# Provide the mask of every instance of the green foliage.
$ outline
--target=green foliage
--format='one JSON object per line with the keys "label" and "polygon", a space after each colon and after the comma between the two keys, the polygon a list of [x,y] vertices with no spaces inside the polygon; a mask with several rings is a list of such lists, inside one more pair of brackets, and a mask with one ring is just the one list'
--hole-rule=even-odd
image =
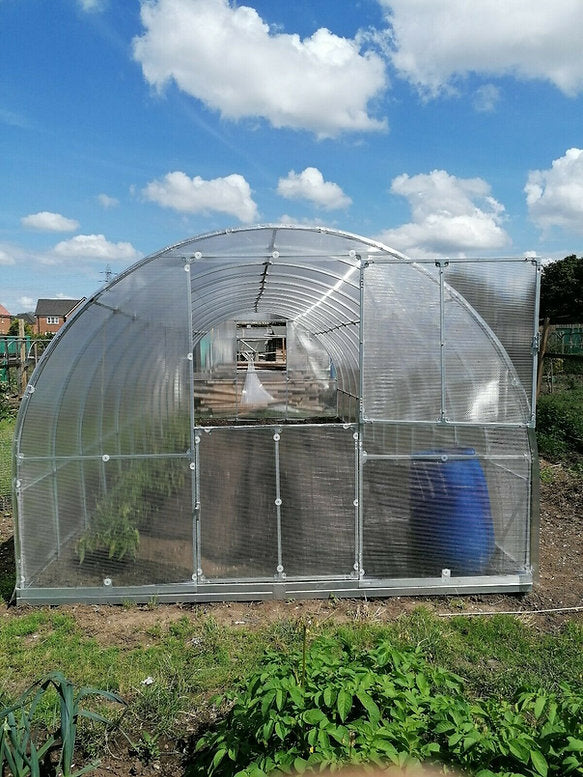
{"label": "green foliage", "polygon": [[[82,717],[107,725],[108,720],[98,713],[81,707],[80,702],[90,696],[99,696],[111,702],[123,704],[122,698],[110,692],[86,687],[75,690],[73,684],[59,671],[49,673],[26,690],[15,704],[0,710],[0,770],[3,774],[7,767],[13,777],[40,777],[54,773],[62,777],[78,777],[96,768],[97,763],[92,763],[79,769],[74,769],[74,760],[78,721]],[[49,733],[38,727],[35,715],[44,696],[51,691],[56,692],[59,711],[59,725],[57,732]]]}
{"label": "green foliage", "polygon": [[16,417],[17,411],[17,406],[11,399],[11,389],[8,383],[0,380],[0,421],[7,419],[12,419]]}
{"label": "green foliage", "polygon": [[545,395],[539,397],[537,415],[537,438],[540,454],[552,461],[558,461],[570,455],[583,456],[583,389],[579,388],[568,392]]}
{"label": "green foliage", "polygon": [[212,775],[223,777],[262,775],[272,772],[315,771],[345,763],[395,764],[402,767],[421,762],[444,763],[482,777],[534,776],[583,774],[583,696],[562,685],[558,693],[524,691],[513,700],[468,700],[461,677],[427,661],[419,649],[399,650],[389,641],[382,641],[372,649],[357,649],[345,641],[321,637],[307,647],[304,630],[304,643],[285,654],[268,650],[258,670],[251,675],[238,692],[215,700],[215,704],[226,711],[219,723],[199,739],[188,772],[189,777]]}
{"label": "green foliage", "polygon": [[[10,336],[19,337],[20,335],[20,328],[19,319],[15,317],[12,320],[7,334]],[[25,321],[24,324],[24,333],[25,337],[30,337],[34,335],[33,325]]]}
{"label": "green foliage", "polygon": [[185,481],[186,464],[184,460],[152,459],[139,460],[120,475],[111,490],[100,499],[96,506],[90,526],[77,542],[77,553],[82,564],[87,552],[102,550],[108,553],[109,558],[120,561],[125,558],[134,559],[139,549],[140,531],[150,526],[160,507]]}
{"label": "green foliage", "polygon": [[541,316],[550,318],[551,323],[563,322],[568,323],[578,323],[583,322],[583,258],[572,255],[561,260],[549,263],[543,269],[541,283]]}
{"label": "green foliage", "polygon": [[[140,532],[150,527],[158,510],[185,482],[188,465],[184,458],[136,458],[113,478],[113,483],[97,502],[89,526],[77,541],[76,550],[81,564],[89,553],[102,552],[118,561],[135,559],[139,550]],[[184,427],[177,422],[168,424],[165,433],[166,440],[160,443],[151,430],[141,433],[138,453],[147,453],[166,448],[172,453],[177,448],[186,450],[188,425]],[[107,466],[116,466],[113,462]]]}

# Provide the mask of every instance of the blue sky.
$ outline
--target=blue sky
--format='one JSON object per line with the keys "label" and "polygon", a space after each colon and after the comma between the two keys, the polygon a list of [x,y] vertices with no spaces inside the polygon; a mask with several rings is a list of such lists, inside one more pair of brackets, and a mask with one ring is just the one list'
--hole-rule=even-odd
{"label": "blue sky", "polygon": [[583,251],[583,58],[580,45],[583,14],[580,0],[375,0],[101,0],[0,0],[0,159],[3,195],[0,201],[0,302],[13,313],[34,309],[38,297],[86,297],[102,285],[107,264],[115,273],[160,248],[200,233],[231,226],[273,222],[323,224],[377,239],[412,256],[514,256],[529,253],[552,259]]}

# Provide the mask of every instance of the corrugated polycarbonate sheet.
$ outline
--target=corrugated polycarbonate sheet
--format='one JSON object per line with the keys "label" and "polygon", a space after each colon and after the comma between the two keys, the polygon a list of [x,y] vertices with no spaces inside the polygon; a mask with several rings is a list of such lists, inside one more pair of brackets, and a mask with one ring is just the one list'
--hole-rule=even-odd
{"label": "corrugated polycarbonate sheet", "polygon": [[29,494],[43,493],[48,505],[58,503],[58,511],[53,511],[53,520],[38,528],[35,538],[24,535],[25,586],[68,587],[139,585],[190,581],[193,573],[192,502],[192,473],[187,459],[157,457],[145,459],[111,459],[107,462],[88,460],[64,463],[32,489],[23,488],[22,504],[30,510]]}
{"label": "corrugated polycarbonate sheet", "polygon": [[415,264],[371,264],[364,269],[362,381],[365,417],[374,419],[438,421],[440,415],[441,380],[440,357],[440,297],[438,277]]}
{"label": "corrugated polycarbonate sheet", "polygon": [[482,324],[468,310],[465,300],[445,289],[443,322],[444,332],[443,366],[445,382],[445,418],[454,422],[493,423],[528,423],[530,419],[529,404],[512,363],[489,328]]}
{"label": "corrugated polycarbonate sheet", "polygon": [[479,574],[508,574],[522,572],[529,565],[530,457],[524,454],[528,447],[527,429],[506,430],[464,427],[431,427],[382,424],[374,424],[365,430],[364,445],[367,455],[363,468],[363,527],[364,567],[367,575],[378,577],[409,577],[440,576],[442,568],[449,569],[453,576]]}
{"label": "corrugated polycarbonate sheet", "polygon": [[278,225],[267,225],[256,227],[235,229],[199,236],[166,249],[163,253],[175,256],[193,256],[197,251],[207,258],[241,257],[256,256],[272,257],[274,250],[283,256],[305,256],[311,261],[320,257],[325,259],[331,256],[348,256],[352,251],[357,255],[382,251],[379,247],[358,236],[326,229]]}
{"label": "corrugated polycarbonate sheet", "polygon": [[352,574],[355,561],[355,507],[356,451],[353,437],[355,427],[329,426],[285,427],[281,428],[279,449],[280,469],[281,526],[284,570],[287,575],[318,577],[324,575],[348,576]]}
{"label": "corrugated polycarbonate sheet", "polygon": [[534,319],[538,270],[536,262],[529,260],[516,261],[451,262],[445,271],[446,282],[459,292],[493,330],[507,352],[521,381],[529,403],[531,398],[533,362],[531,347],[539,323]]}
{"label": "corrugated polycarbonate sheet", "polygon": [[17,581],[19,585],[28,586],[51,559],[55,557],[59,549],[58,523],[56,519],[55,482],[51,463],[47,461],[24,462],[19,466],[17,495],[18,503],[18,543],[20,547],[19,573],[21,579]]}
{"label": "corrugated polycarbonate sheet", "polygon": [[208,431],[199,431],[200,487],[200,547],[202,573],[206,579],[273,577],[277,566],[276,486],[273,430],[261,428],[213,428]]}
{"label": "corrugated polycarbonate sheet", "polygon": [[356,540],[355,486],[357,461],[353,427],[332,425],[326,426],[305,425],[246,429],[234,428],[199,430],[201,570],[206,579],[283,578],[287,576],[350,576],[354,571]]}
{"label": "corrugated polycarbonate sheet", "polygon": [[[35,456],[52,456],[54,452],[57,419],[63,410],[61,400],[70,383],[75,366],[83,356],[85,350],[107,317],[100,309],[91,306],[83,308],[74,321],[75,329],[71,326],[63,332],[44,355],[42,360],[34,375],[33,392],[29,390],[23,402],[26,410],[26,423],[21,429],[17,439],[19,454]],[[68,414],[68,424],[76,425],[84,399],[80,391],[78,396],[74,396],[74,408],[67,408],[64,412]],[[58,347],[58,354],[51,356]]]}

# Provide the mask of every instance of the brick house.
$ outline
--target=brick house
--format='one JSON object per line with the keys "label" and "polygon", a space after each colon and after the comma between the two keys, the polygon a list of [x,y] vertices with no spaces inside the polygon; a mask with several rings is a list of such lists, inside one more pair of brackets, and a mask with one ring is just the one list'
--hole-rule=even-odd
{"label": "brick house", "polygon": [[11,315],[0,303],[0,335],[4,335],[7,334],[11,324]]}
{"label": "brick house", "polygon": [[85,300],[85,297],[79,300],[69,299],[39,299],[35,311],[35,330],[37,334],[45,334],[56,333]]}

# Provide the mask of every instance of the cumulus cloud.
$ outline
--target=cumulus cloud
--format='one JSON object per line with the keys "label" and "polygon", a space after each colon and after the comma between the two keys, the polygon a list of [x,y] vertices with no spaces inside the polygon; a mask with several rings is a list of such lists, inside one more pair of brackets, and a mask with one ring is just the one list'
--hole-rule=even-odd
{"label": "cumulus cloud", "polygon": [[37,300],[32,297],[28,296],[22,296],[18,298],[18,303],[21,310],[31,310],[35,307]]}
{"label": "cumulus cloud", "polygon": [[468,252],[487,251],[500,248],[510,243],[509,237],[501,225],[504,218],[504,207],[491,196],[489,184],[481,178],[461,179],[449,174],[443,170],[435,170],[430,173],[411,176],[404,174],[394,179],[390,191],[407,199],[411,209],[411,222],[394,229],[387,230],[378,236],[381,241],[394,248],[415,256],[434,256],[438,255],[463,256]]}
{"label": "cumulus cloud", "polygon": [[257,207],[252,198],[250,186],[243,176],[236,174],[210,180],[205,180],[198,176],[191,178],[181,171],[176,171],[167,174],[163,179],[149,182],[142,192],[143,196],[148,200],[183,213],[203,213],[215,211],[232,215],[244,223],[249,223],[257,219]]}
{"label": "cumulus cloud", "polygon": [[320,170],[314,167],[307,167],[300,174],[291,169],[286,178],[280,178],[278,182],[277,193],[287,199],[305,199],[326,210],[333,210],[348,207],[352,201],[343,191],[339,185],[333,182],[325,181]]}
{"label": "cumulus cloud", "polygon": [[92,234],[90,235],[77,235],[69,240],[58,243],[53,250],[54,255],[60,258],[94,259],[107,260],[135,260],[139,255],[135,248],[128,242],[122,242],[114,243],[107,240],[103,234]]}
{"label": "cumulus cloud", "polygon": [[104,193],[100,193],[97,197],[99,204],[105,209],[110,209],[119,206],[119,200]]}
{"label": "cumulus cloud", "polygon": [[541,79],[549,81],[567,95],[574,96],[583,90],[583,58],[576,55],[580,48],[580,32],[583,27],[583,3],[579,0],[514,0],[505,4],[497,0],[481,0],[475,3],[464,0],[379,0],[388,11],[392,47],[392,61],[400,73],[427,95],[435,96],[445,89],[451,88],[456,78],[472,72],[499,76],[510,75],[525,79]]}
{"label": "cumulus cloud", "polygon": [[24,227],[43,231],[62,232],[73,231],[79,228],[79,222],[73,219],[67,218],[58,213],[43,211],[35,214],[31,214],[21,218],[21,223]]}
{"label": "cumulus cloud", "polygon": [[524,190],[531,219],[544,231],[557,226],[583,235],[583,149],[571,148],[560,158],[553,161],[550,169],[530,171]]}
{"label": "cumulus cloud", "polygon": [[235,120],[245,117],[263,117],[274,126],[309,130],[321,137],[335,136],[344,131],[365,131],[386,129],[386,121],[375,118],[369,113],[369,103],[383,93],[387,85],[384,60],[373,51],[361,52],[359,42],[338,36],[322,27],[310,37],[302,39],[297,35],[273,31],[253,8],[227,0],[142,0],[141,17],[146,32],[133,40],[134,57],[141,65],[145,79],[160,91],[172,78],[180,89],[201,101],[224,117]]}

